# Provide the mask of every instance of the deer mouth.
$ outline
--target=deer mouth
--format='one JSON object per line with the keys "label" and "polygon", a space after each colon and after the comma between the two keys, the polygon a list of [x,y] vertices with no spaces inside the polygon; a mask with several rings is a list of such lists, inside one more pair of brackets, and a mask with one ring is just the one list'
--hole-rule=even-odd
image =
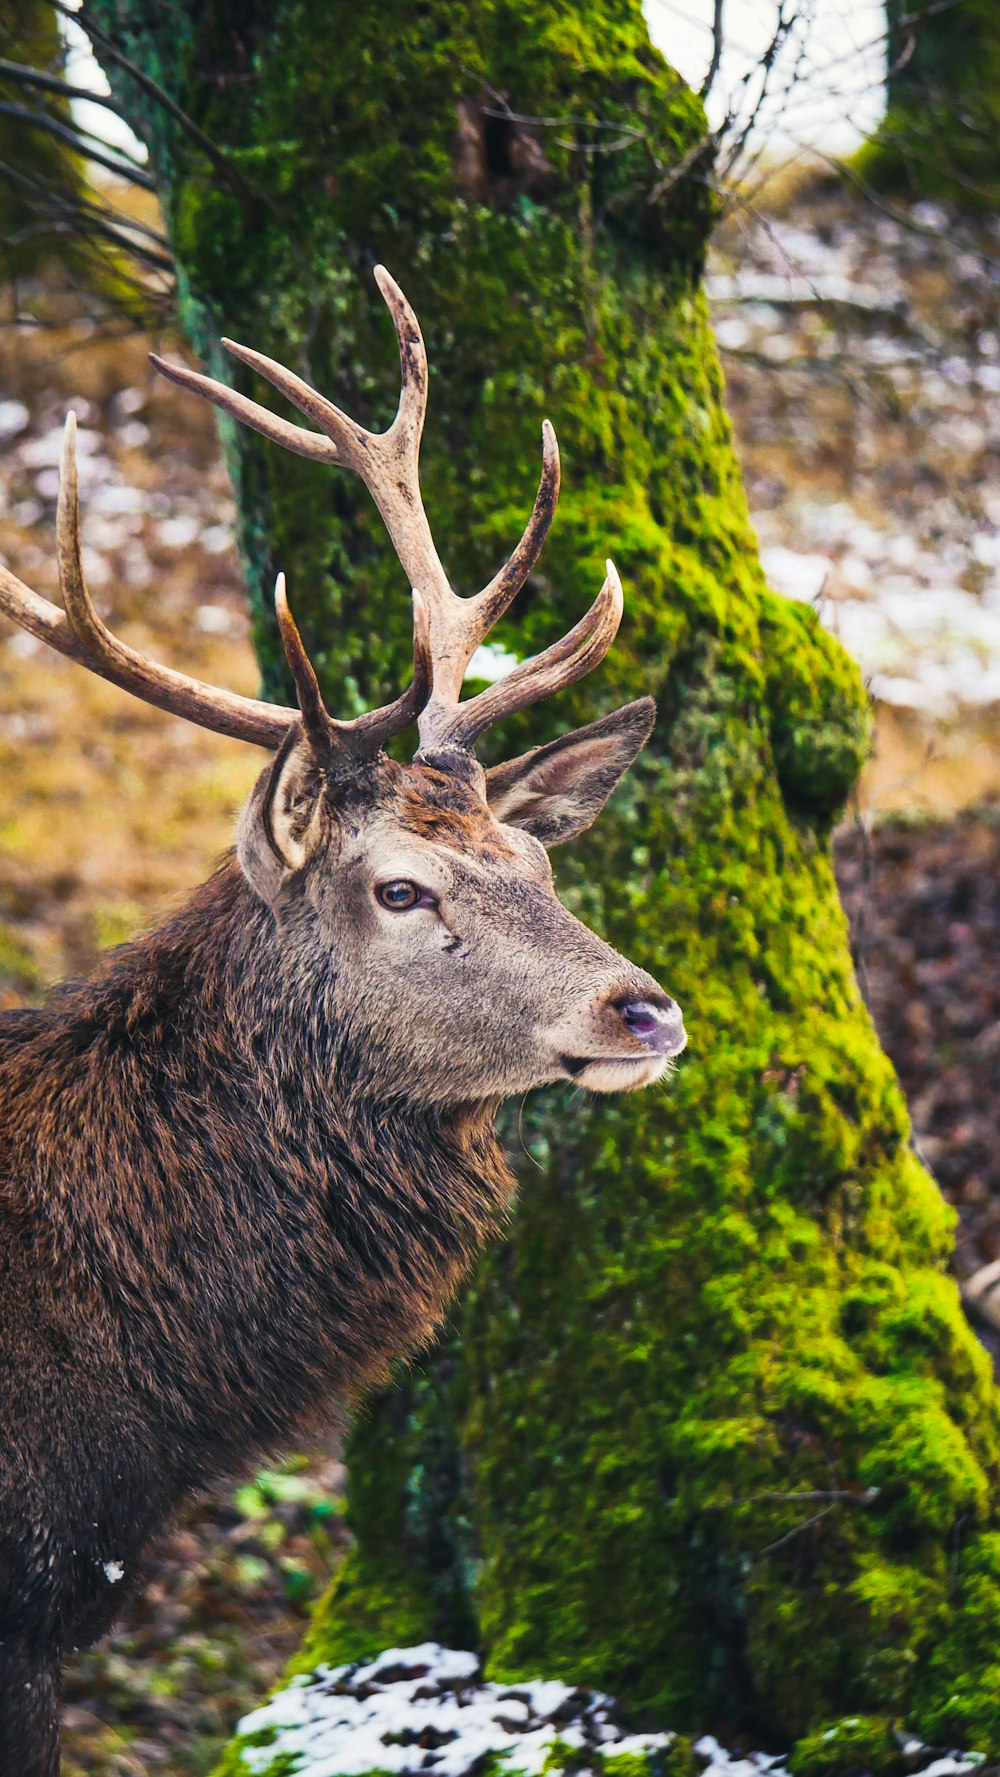
{"label": "deer mouth", "polygon": [[560,1057],[560,1065],[569,1077],[588,1090],[599,1092],[618,1092],[638,1089],[659,1079],[670,1066],[671,1057],[648,1053],[627,1057],[615,1056]]}
{"label": "deer mouth", "polygon": [[647,1054],[631,1056],[598,1056],[592,1055],[580,1057],[563,1056],[559,1058],[560,1066],[575,1079],[590,1067],[616,1066],[630,1067],[647,1065],[651,1059],[658,1059]]}

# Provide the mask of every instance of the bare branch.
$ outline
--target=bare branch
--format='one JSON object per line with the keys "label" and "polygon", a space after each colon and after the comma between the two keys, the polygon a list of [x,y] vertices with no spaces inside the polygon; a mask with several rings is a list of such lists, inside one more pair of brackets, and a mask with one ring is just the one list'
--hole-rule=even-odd
{"label": "bare branch", "polygon": [[711,92],[720,68],[724,38],[723,34],[724,0],[714,0],[712,30],[712,53],[708,69],[700,90],[700,95],[703,101],[707,100]]}
{"label": "bare branch", "polygon": [[156,185],[152,177],[140,169],[135,163],[114,158],[89,145],[83,134],[44,113],[4,101],[0,101],[0,114],[45,131],[88,159],[145,190],[155,193]]}

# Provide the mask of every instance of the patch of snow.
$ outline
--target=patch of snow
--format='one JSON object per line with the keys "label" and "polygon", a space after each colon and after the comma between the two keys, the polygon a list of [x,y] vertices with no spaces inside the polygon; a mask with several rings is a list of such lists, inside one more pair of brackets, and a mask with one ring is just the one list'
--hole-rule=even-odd
{"label": "patch of snow", "polygon": [[156,528],[158,541],[167,549],[180,549],[188,547],[197,539],[200,527],[197,518],[185,515],[161,519]]}
{"label": "patch of snow", "polygon": [[901,298],[901,289],[894,288],[890,291],[855,280],[841,272],[802,272],[796,266],[774,273],[747,268],[735,274],[712,273],[704,281],[710,302],[717,303],[735,301],[771,304],[841,303],[868,310],[884,310],[897,304]]}
{"label": "patch of snow", "polygon": [[124,516],[141,516],[146,512],[148,501],[144,491],[131,485],[107,482],[95,489],[88,506],[88,512],[97,512],[107,517]]}
{"label": "patch of snow", "polygon": [[229,548],[233,541],[231,527],[220,524],[215,524],[207,527],[202,533],[200,539],[202,549],[211,554],[222,554]]}
{"label": "patch of snow", "polygon": [[227,634],[232,626],[230,614],[225,608],[212,604],[205,604],[197,607],[195,614],[196,626],[205,633],[214,634]]}
{"label": "patch of snow", "polygon": [[132,543],[125,553],[121,565],[122,577],[127,585],[137,589],[143,589],[151,582],[153,575],[152,564],[144,549],[137,543]]}
{"label": "patch of snow", "polygon": [[739,351],[744,349],[752,342],[753,330],[748,321],[741,316],[731,315],[721,319],[715,326],[715,337],[720,348],[729,351]]}
{"label": "patch of snow", "polygon": [[30,417],[29,410],[22,402],[13,399],[0,401],[0,444],[13,438],[27,427]]}
{"label": "patch of snow", "polygon": [[125,1571],[124,1565],[117,1561],[104,1561],[103,1568],[106,1577],[110,1584],[115,1584],[119,1582],[123,1579]]}
{"label": "patch of snow", "polygon": [[911,207],[911,217],[920,227],[939,232],[943,232],[949,227],[951,219],[947,210],[942,206],[932,200],[920,200]]}
{"label": "patch of snow", "polygon": [[951,1754],[938,1759],[924,1768],[921,1777],[965,1777],[966,1773],[979,1771],[979,1761],[973,1762],[956,1754]]}
{"label": "patch of snow", "polygon": [[802,554],[778,544],[761,550],[761,563],[766,577],[776,590],[797,601],[812,603],[820,596],[831,568],[829,557],[817,554]]}
{"label": "patch of snow", "polygon": [[386,1650],[374,1661],[334,1669],[320,1668],[311,1679],[299,1678],[239,1724],[241,1735],[271,1734],[270,1745],[241,1750],[248,1770],[263,1773],[280,1754],[294,1758],[303,1777],[361,1777],[367,1772],[423,1773],[425,1777],[466,1777],[487,1754],[501,1758],[513,1773],[539,1777],[557,1742],[598,1757],[666,1751],[675,1740],[672,1734],[631,1735],[615,1718],[615,1705],[606,1697],[556,1681],[539,1680],[508,1686],[482,1680],[476,1655],[427,1643],[411,1648]]}
{"label": "patch of snow", "polygon": [[[577,1777],[597,1777],[605,1759],[650,1757],[668,1750],[677,1737],[670,1733],[632,1733],[623,1721],[614,1700],[597,1692],[543,1679],[508,1686],[483,1680],[477,1655],[428,1642],[413,1647],[385,1649],[376,1659],[299,1676],[239,1724],[240,1736],[268,1735],[268,1744],[240,1747],[245,1768],[263,1777],[280,1756],[289,1761],[297,1777],[365,1777],[375,1772],[412,1777],[471,1777],[480,1760],[493,1756],[512,1777],[540,1777],[557,1743],[575,1749]],[[730,1752],[709,1734],[694,1742],[694,1751],[706,1777],[788,1777],[782,1756],[760,1752]],[[910,1738],[906,1748],[912,1771],[926,1758],[921,1777],[973,1777],[981,1762],[977,1755],[942,1754]]]}
{"label": "patch of snow", "polygon": [[113,577],[106,557],[85,543],[82,550],[82,558],[85,577],[92,588],[103,589],[110,585]]}
{"label": "patch of snow", "polygon": [[1000,567],[1000,533],[980,532],[972,536],[970,547],[975,560],[983,567]]}
{"label": "patch of snow", "polygon": [[132,420],[122,424],[117,431],[117,439],[124,448],[131,449],[141,449],[148,443],[150,436],[150,429],[144,422]]}
{"label": "patch of snow", "polygon": [[[65,428],[60,424],[51,428],[39,437],[28,441],[20,448],[21,461],[31,469],[57,467],[61,460]],[[103,442],[101,434],[80,425],[77,429],[76,446],[78,458],[87,458],[101,453]]]}
{"label": "patch of snow", "polygon": [[29,658],[41,649],[44,644],[37,638],[26,631],[19,631],[7,639],[6,645],[9,652],[16,658]]}
{"label": "patch of snow", "polygon": [[764,1773],[784,1770],[783,1760],[778,1756],[761,1753],[732,1754],[722,1747],[714,1736],[707,1735],[694,1742],[693,1749],[698,1756],[707,1761],[702,1777],[761,1777]]}
{"label": "patch of snow", "polygon": [[145,391],[135,387],[130,387],[119,391],[114,397],[113,404],[116,410],[124,417],[130,417],[143,409],[148,401]]}

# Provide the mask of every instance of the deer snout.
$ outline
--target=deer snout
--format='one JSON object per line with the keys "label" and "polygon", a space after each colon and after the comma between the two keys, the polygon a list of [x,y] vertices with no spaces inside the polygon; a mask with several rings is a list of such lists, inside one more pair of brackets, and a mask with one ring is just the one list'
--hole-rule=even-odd
{"label": "deer snout", "polygon": [[681,1010],[674,1001],[664,994],[658,992],[641,998],[629,998],[612,1002],[629,1035],[638,1040],[650,1053],[658,1056],[671,1057],[681,1052],[687,1041]]}
{"label": "deer snout", "polygon": [[603,987],[587,1005],[579,1005],[561,1019],[549,1034],[557,1049],[560,1073],[594,1092],[626,1092],[651,1083],[664,1075],[671,1060],[685,1048],[687,1040],[680,1008],[649,975],[636,970]]}

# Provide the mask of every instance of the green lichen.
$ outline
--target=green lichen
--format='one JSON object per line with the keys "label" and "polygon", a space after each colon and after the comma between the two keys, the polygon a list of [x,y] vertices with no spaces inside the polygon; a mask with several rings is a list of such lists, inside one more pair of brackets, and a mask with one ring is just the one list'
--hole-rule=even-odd
{"label": "green lichen", "polygon": [[[223,328],[303,370],[366,424],[390,419],[396,382],[391,331],[367,275],[374,259],[390,264],[423,318],[433,365],[423,478],[432,523],[459,588],[483,585],[524,523],[544,412],[560,430],[567,487],[544,560],[497,638],[534,652],[584,608],[613,554],[627,585],[621,640],[599,675],[509,724],[490,744],[513,751],[646,690],[659,700],[655,739],[596,831],[556,863],[563,898],[678,996],[691,1046],[667,1092],[617,1100],[540,1093],[522,1109],[519,1134],[531,1154],[510,1239],[487,1255],[444,1347],[362,1417],[350,1448],[350,1514],[357,1546],[314,1621],[299,1669],[433,1636],[482,1651],[492,1677],[558,1676],[621,1696],[642,1724],[697,1731],[721,1722],[807,1747],[841,1719],[872,1716],[998,1753],[996,1496],[1000,1427],[989,1369],[946,1274],[953,1219],[911,1150],[906,1109],[855,983],[825,835],[868,751],[869,711],[855,668],[812,616],[763,587],[698,278],[710,216],[698,105],[649,46],[638,2],[325,5],[289,0],[269,8],[179,5],[161,22],[136,0],[90,0],[97,16],[225,149],[254,201],[228,187],[172,125],[137,101],[180,255],[183,321],[214,371]],[[266,682],[281,683],[265,593],[279,564],[333,705],[343,715],[396,690],[409,658],[406,588],[359,486],[228,428],[222,435],[239,497],[244,558]],[[488,143],[468,128],[496,92],[521,116],[563,119]],[[636,126],[612,156],[584,152],[603,121]]]}

